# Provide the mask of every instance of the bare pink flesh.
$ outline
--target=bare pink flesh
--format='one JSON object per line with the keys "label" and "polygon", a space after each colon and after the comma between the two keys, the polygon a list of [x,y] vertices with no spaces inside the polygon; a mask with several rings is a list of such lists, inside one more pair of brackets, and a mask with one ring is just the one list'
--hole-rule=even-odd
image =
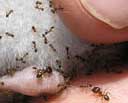
{"label": "bare pink flesh", "polygon": [[128,8],[127,3],[128,5],[128,0],[117,0],[119,1],[115,0],[81,0],[82,4],[86,6],[83,6],[94,16],[100,20],[101,20],[113,27],[119,29],[123,28],[128,26]]}
{"label": "bare pink flesh", "polygon": [[29,67],[19,72],[16,72],[16,73],[13,77],[7,76],[2,77],[0,80],[0,81],[4,82],[4,86],[2,85],[0,86],[0,90],[10,90],[21,93],[26,95],[35,96],[39,95],[40,94],[46,93],[50,94],[54,93],[53,94],[59,91],[60,90],[57,85],[62,83],[64,82],[64,78],[57,72],[55,71],[54,70],[52,74],[41,79],[37,79],[36,77],[36,73],[34,69],[31,68],[33,67]]}
{"label": "bare pink flesh", "polygon": [[[71,87],[64,91],[61,95],[53,97],[51,97],[47,103],[78,103],[127,103],[128,101],[127,97],[128,93],[127,87],[128,89],[128,82],[127,84],[128,78],[128,72],[124,72],[126,73],[118,74],[98,74],[91,76],[81,76],[74,81],[73,80],[73,84],[72,82],[73,87]],[[102,98],[95,95],[91,92],[90,88],[79,88],[78,84],[79,85],[86,85],[87,81],[88,83],[92,83],[94,86],[98,86],[101,87],[103,91],[108,92],[109,92],[110,101],[108,102],[107,102],[104,100],[102,100]],[[44,103],[43,99],[39,98],[35,98],[31,100],[31,103]],[[125,69],[128,67],[124,68]]]}
{"label": "bare pink flesh", "polygon": [[61,10],[57,12],[60,14],[60,15],[65,24],[67,25],[74,34],[76,34],[83,39],[85,39],[87,41],[94,43],[102,43],[106,44],[118,42],[127,41],[128,39],[128,27],[121,29],[115,29],[111,27],[111,26],[106,23],[105,23],[91,15],[86,8],[85,5],[80,2],[80,0],[73,0],[69,2],[69,0],[53,0],[54,2],[55,7],[60,7],[58,6],[64,7],[64,10],[62,12]]}

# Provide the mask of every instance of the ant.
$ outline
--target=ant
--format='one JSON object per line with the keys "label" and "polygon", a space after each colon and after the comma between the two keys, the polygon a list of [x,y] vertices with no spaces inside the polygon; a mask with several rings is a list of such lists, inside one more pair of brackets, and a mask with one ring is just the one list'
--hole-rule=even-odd
{"label": "ant", "polygon": [[51,44],[49,44],[49,47],[55,52],[57,52],[56,48]]}
{"label": "ant", "polygon": [[34,51],[37,52],[36,42],[34,41],[32,41],[33,47],[34,47]]}
{"label": "ant", "polygon": [[56,60],[56,63],[60,69],[62,66],[62,64],[60,60]]}
{"label": "ant", "polygon": [[56,11],[61,10],[65,9],[64,8],[60,6],[58,8],[54,8],[53,6],[53,2],[51,1],[49,1],[49,6],[51,9],[51,11],[54,15],[56,12]]}
{"label": "ant", "polygon": [[84,88],[85,92],[88,92],[88,89],[89,91],[92,86],[93,85],[87,82],[86,84],[80,85],[79,86],[82,90],[82,92]]}
{"label": "ant", "polygon": [[80,88],[85,88],[92,87],[92,84],[89,84],[85,85],[80,85]]}
{"label": "ant", "polygon": [[53,26],[51,26],[49,30],[45,32],[45,36],[46,35],[51,32],[52,32],[55,27]]}
{"label": "ant", "polygon": [[42,6],[42,2],[40,1],[36,1],[36,3],[34,4],[36,4],[35,8],[40,10],[43,11],[44,11],[44,8]]}
{"label": "ant", "polygon": [[37,70],[37,67],[32,67],[32,69]]}
{"label": "ant", "polygon": [[36,1],[36,5],[42,5],[42,2],[40,1]]}
{"label": "ant", "polygon": [[70,55],[69,50],[70,49],[67,45],[65,48],[66,49],[67,59],[70,59]]}
{"label": "ant", "polygon": [[52,0],[50,0],[49,3],[49,7],[52,8],[53,7],[53,3]]}
{"label": "ant", "polygon": [[2,36],[0,36],[0,39],[2,39]]}
{"label": "ant", "polygon": [[92,92],[106,101],[110,101],[110,96],[109,98],[108,92],[102,92],[101,88],[99,87],[93,87],[92,90]]}
{"label": "ant", "polygon": [[26,53],[21,57],[20,58],[16,57],[16,61],[21,61],[22,63],[26,63],[26,60],[25,62],[24,58],[29,55],[28,51],[27,53]]}
{"label": "ant", "polygon": [[33,33],[34,32],[36,32],[37,31],[35,27],[36,26],[32,26]]}
{"label": "ant", "polygon": [[37,73],[36,77],[39,78],[43,78],[44,74],[43,76],[44,72],[42,69],[38,69],[37,72]]}
{"label": "ant", "polygon": [[44,69],[39,69],[36,67],[32,67],[35,71],[36,69],[36,74],[37,72],[36,77],[36,78],[41,79],[43,78],[45,74],[51,74],[52,72],[52,68],[49,66],[48,66]]}
{"label": "ant", "polygon": [[51,11],[54,15],[56,11],[55,10],[53,6],[53,4],[52,0],[50,0],[49,2],[49,6],[51,9]]}
{"label": "ant", "polygon": [[10,14],[14,12],[15,11],[11,10],[6,14],[6,17],[9,17]]}
{"label": "ant", "polygon": [[13,37],[15,36],[11,33],[7,32],[5,34],[8,36]]}
{"label": "ant", "polygon": [[48,74],[52,73],[52,69],[51,66],[47,66],[45,69],[45,73],[50,73]]}
{"label": "ant", "polygon": [[42,35],[43,39],[44,37],[44,43],[47,44],[48,44],[48,40],[46,36],[43,34]]}
{"label": "ant", "polygon": [[52,26],[51,26],[49,30],[48,30],[43,34],[42,35],[43,39],[44,37],[44,43],[47,44],[48,44],[48,40],[46,36],[48,34],[53,31],[53,29],[56,27]]}

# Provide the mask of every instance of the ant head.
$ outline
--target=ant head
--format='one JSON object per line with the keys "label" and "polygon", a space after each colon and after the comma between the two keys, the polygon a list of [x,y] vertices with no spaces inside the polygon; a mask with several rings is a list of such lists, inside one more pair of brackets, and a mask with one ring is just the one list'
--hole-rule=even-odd
{"label": "ant head", "polygon": [[99,87],[93,87],[92,90],[93,93],[99,93],[101,90],[101,88]]}

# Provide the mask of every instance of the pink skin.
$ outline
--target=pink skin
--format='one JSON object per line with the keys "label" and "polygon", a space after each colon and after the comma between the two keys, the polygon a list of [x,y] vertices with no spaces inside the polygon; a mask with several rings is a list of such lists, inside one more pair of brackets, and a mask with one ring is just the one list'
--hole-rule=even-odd
{"label": "pink skin", "polygon": [[[68,87],[68,89],[65,89],[61,95],[58,95],[53,97],[49,97],[49,99],[47,103],[69,103],[70,100],[70,103],[127,103],[128,101],[127,97],[128,93],[127,89],[128,85],[127,80],[128,82],[128,75],[127,70],[125,73],[119,74],[112,74],[114,73],[109,74],[103,73],[90,76],[81,76],[74,80],[72,83],[73,86],[72,87]],[[81,88],[78,86],[84,84],[86,85],[87,83],[91,83],[95,86],[101,87],[103,92],[109,92],[110,100],[109,102],[105,102],[105,100],[102,100],[102,97],[96,96],[91,90],[91,88]],[[45,103],[43,99],[41,98],[33,98],[30,103]],[[128,69],[128,67],[122,67],[122,69]]]}
{"label": "pink skin", "polygon": [[128,20],[127,22],[128,16],[128,9],[127,5],[128,1],[126,0],[118,0],[118,2],[115,0],[97,0],[99,1],[91,0],[81,0],[81,2],[86,9],[93,15],[97,18],[113,27],[113,28],[120,29],[124,28],[128,26]]}
{"label": "pink skin", "polygon": [[[69,0],[54,0],[54,4],[56,8],[60,7],[60,6],[64,8],[64,10],[58,10],[58,12],[62,18],[64,22],[71,30],[72,31],[83,39],[84,39],[87,41],[95,43],[107,43],[105,44],[117,42],[126,41],[128,40],[128,30],[127,23],[125,24],[124,23],[127,19],[128,18],[127,11],[128,13],[128,8],[126,4],[127,0],[119,0],[119,2],[115,2],[114,0],[106,2],[105,0],[104,0],[106,4],[103,3],[103,0],[99,1],[99,2],[95,0],[86,0],[89,1],[89,5],[97,10],[99,15],[103,16],[105,18],[109,19],[113,23],[119,25],[120,25],[124,24],[126,26],[124,26],[125,28],[120,29],[114,28],[108,24],[96,17],[96,15],[90,15],[93,13],[86,9],[87,8],[86,5],[85,0],[73,0],[69,2]],[[122,9],[120,9],[120,5],[125,7],[122,11]],[[115,9],[109,9],[112,8],[114,4]],[[118,11],[119,13],[119,14],[116,12],[114,11]],[[110,8],[106,8],[109,7],[111,7]],[[117,9],[118,7],[119,9]],[[123,11],[123,15],[122,13]],[[99,4],[101,5],[98,5]],[[105,14],[107,15],[104,15]]]}

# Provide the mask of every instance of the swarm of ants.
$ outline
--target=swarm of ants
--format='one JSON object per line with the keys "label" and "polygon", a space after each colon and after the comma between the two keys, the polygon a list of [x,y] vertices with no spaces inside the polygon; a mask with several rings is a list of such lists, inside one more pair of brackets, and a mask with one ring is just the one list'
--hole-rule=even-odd
{"label": "swarm of ants", "polygon": [[[93,58],[96,58],[92,56],[94,56],[94,53],[97,57],[98,56],[101,54],[97,52],[97,49],[101,49],[105,47],[103,45],[99,46],[95,45],[90,45],[93,47],[95,47],[91,53],[89,55],[86,53],[84,54],[87,54],[90,61],[88,61],[87,59],[82,56],[78,55],[73,56],[71,53],[72,49],[71,51],[70,46],[67,46],[67,45],[63,47],[65,50],[66,59],[72,61],[74,60],[72,59],[79,61],[83,63],[94,65],[92,64],[98,61]],[[49,39],[47,38],[53,31],[57,29],[54,25],[51,25],[45,32],[41,34],[41,37],[44,44],[50,48],[54,53],[58,53],[58,51],[55,45],[51,43]],[[68,85],[70,79],[73,78],[77,71],[76,72],[73,68],[72,71],[69,76],[69,74],[66,74],[62,71],[60,69],[63,68],[62,62],[61,59],[57,59],[56,61],[55,59],[55,64],[57,65],[59,69],[57,69],[56,70],[60,72],[66,79],[66,83],[64,85],[60,85],[57,87],[62,87],[63,89],[64,90],[70,86],[69,83]],[[46,76],[48,76],[52,74],[53,70],[52,66],[50,65],[47,66],[42,68],[33,67],[33,68],[35,71],[35,77],[38,79],[42,79]],[[110,99],[109,92],[104,92],[102,89],[102,88],[90,85],[88,86],[91,87],[90,93],[91,92],[96,96],[100,97],[101,99],[106,101],[110,101]],[[50,11],[52,14],[56,14],[57,11],[62,12],[65,10],[60,4],[59,7],[54,7],[53,4],[52,0],[48,0],[49,4]],[[45,11],[45,7],[43,7],[43,2],[38,0],[35,3],[33,8],[37,11],[42,13],[43,12]],[[16,57],[16,61],[19,63],[25,64],[27,63],[26,58],[31,53],[27,52],[24,55]],[[36,40],[32,40],[31,43],[31,47],[33,51],[31,51],[37,54],[39,50],[38,47],[38,42]],[[11,68],[6,70],[6,74],[7,74],[12,77],[15,73],[17,71],[16,68]],[[15,33],[14,33],[7,31],[4,33],[8,38],[15,39]],[[5,16],[8,20],[15,12],[15,10],[10,9],[6,14]],[[34,26],[36,25],[31,25],[30,29],[35,35],[38,31],[38,27]],[[113,71],[115,70],[109,71],[108,69],[105,71],[109,72],[122,73],[122,71]],[[91,69],[88,73],[90,76],[93,72]],[[4,86],[4,81],[2,81],[1,83],[0,81],[1,86]],[[1,39],[5,36],[0,36],[0,40],[3,40]],[[116,57],[118,58],[120,55]],[[72,64],[75,65],[75,64],[76,63]],[[90,63],[91,60],[92,62]]]}

